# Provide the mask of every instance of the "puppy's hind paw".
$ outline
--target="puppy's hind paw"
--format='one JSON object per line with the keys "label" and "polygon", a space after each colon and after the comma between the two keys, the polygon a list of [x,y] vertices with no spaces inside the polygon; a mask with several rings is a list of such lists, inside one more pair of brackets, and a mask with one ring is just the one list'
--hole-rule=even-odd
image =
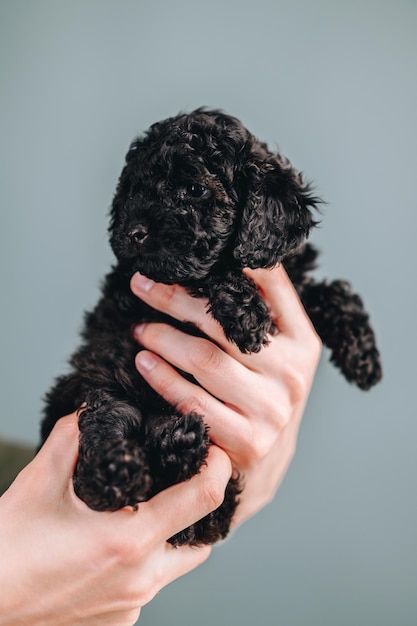
{"label": "puppy's hind paw", "polygon": [[163,417],[155,421],[149,430],[147,436],[150,463],[153,470],[153,474],[160,477],[160,489],[165,488],[170,485],[186,480],[198,473],[207,456],[209,444],[209,439],[207,428],[199,415],[193,412],[184,415],[180,414]]}
{"label": "puppy's hind paw", "polygon": [[98,511],[114,511],[129,505],[137,509],[138,503],[148,498],[152,485],[147,459],[145,453],[135,442],[122,439],[102,443],[99,450],[94,453],[90,451],[87,458],[81,454],[74,476],[74,488],[77,495],[91,508]]}

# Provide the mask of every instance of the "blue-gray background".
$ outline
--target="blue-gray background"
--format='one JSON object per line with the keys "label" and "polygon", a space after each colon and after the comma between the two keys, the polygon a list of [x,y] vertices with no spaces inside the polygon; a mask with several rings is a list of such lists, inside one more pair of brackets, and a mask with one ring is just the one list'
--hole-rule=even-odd
{"label": "blue-gray background", "polygon": [[36,443],[42,396],[76,344],[82,311],[95,303],[100,279],[113,260],[106,239],[107,213],[129,141],[154,121],[201,105],[218,106],[237,116],[259,137],[278,147],[313,180],[328,203],[321,228],[311,238],[323,249],[321,274],[348,278],[365,298],[377,332],[385,366],[385,382],[367,395],[349,386],[323,358],[305,416],[295,460],[273,504],[247,524],[200,569],[167,588],[142,612],[142,625],[279,624],[285,626],[415,625],[417,621],[417,509],[416,505],[417,431],[415,401],[416,219],[417,3],[413,0],[301,0],[213,1],[183,0],[71,0],[1,0],[0,11],[1,114],[0,119],[1,195],[1,431],[12,438]]}

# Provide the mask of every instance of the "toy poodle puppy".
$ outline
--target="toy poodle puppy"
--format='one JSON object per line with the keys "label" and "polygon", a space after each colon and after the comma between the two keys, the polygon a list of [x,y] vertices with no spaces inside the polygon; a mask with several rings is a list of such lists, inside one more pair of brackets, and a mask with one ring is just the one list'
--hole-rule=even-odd
{"label": "toy poodle puppy", "polygon": [[[75,491],[93,510],[113,510],[129,505],[133,507],[172,484],[188,479],[199,471],[206,458],[210,441],[203,415],[180,413],[154,392],[141,377],[133,364],[138,347],[131,329],[140,322],[164,321],[198,335],[197,329],[174,320],[145,305],[130,292],[130,280],[136,270],[158,282],[184,285],[193,296],[208,298],[208,310],[222,326],[228,339],[246,353],[259,351],[277,329],[254,283],[242,273],[242,268],[270,268],[283,262],[321,339],[331,352],[331,359],[348,380],[367,390],[381,378],[381,366],[374,335],[361,300],[345,281],[317,282],[311,275],[318,252],[304,241],[316,223],[315,214],[320,202],[308,185],[287,160],[254,137],[237,119],[216,110],[200,109],[156,123],[130,146],[111,208],[110,243],[118,261],[104,281],[102,296],[95,309],[86,315],[81,346],[71,358],[71,371],[58,379],[48,396],[41,432],[43,442],[59,417],[80,408],[80,451],[74,478]],[[213,513],[170,539],[172,545],[213,543],[226,536],[243,485],[238,478],[232,478],[228,486],[224,503]]]}

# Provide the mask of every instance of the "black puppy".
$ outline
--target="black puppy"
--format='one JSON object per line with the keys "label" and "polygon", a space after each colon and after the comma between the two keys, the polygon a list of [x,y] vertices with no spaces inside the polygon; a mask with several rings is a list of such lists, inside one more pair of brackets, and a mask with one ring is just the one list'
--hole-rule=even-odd
{"label": "black puppy", "polygon": [[[80,413],[80,454],[74,477],[75,492],[94,510],[114,510],[127,505],[135,506],[171,484],[188,479],[199,471],[207,455],[209,436],[202,417],[193,413],[182,415],[156,394],[142,379],[133,365],[138,346],[132,336],[132,327],[142,321],[168,319],[138,300],[130,291],[130,278],[137,270],[156,281],[185,286],[193,296],[208,298],[210,312],[224,328],[226,336],[244,352],[257,352],[276,328],[254,283],[242,273],[242,268],[272,267],[283,262],[322,341],[331,349],[331,358],[349,380],[366,390],[381,378],[381,368],[374,336],[359,296],[352,294],[347,282],[316,282],[307,273],[313,269],[317,252],[304,242],[315,222],[313,214],[320,202],[288,161],[252,136],[237,119],[216,111],[201,109],[154,124],[146,134],[130,146],[112,206],[110,230],[111,244],[118,262],[105,280],[102,297],[94,311],[86,316],[82,345],[71,359],[72,371],[59,379],[48,395],[46,411],[42,426],[42,441],[47,437],[57,419],[85,404]],[[224,504],[215,512],[169,540],[174,544],[212,543],[226,536],[241,488],[236,478],[229,483]],[[198,332],[169,318],[169,322],[190,332]]]}

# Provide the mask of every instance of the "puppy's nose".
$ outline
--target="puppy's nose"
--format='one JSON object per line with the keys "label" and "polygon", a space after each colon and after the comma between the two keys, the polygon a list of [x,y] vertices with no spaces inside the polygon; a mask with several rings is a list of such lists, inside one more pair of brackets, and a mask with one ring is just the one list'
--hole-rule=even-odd
{"label": "puppy's nose", "polygon": [[148,234],[148,228],[143,225],[139,225],[134,228],[128,233],[129,240],[133,243],[137,243],[135,244],[142,243],[147,238]]}

